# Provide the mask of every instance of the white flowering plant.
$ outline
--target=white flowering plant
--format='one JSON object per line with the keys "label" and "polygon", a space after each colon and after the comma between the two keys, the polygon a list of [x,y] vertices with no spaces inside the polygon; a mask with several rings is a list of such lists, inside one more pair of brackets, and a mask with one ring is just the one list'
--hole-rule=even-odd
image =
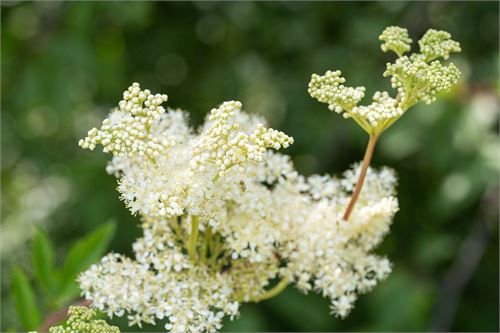
{"label": "white flowering plant", "polygon": [[141,218],[143,234],[133,245],[135,259],[111,252],[78,277],[83,296],[95,307],[109,316],[127,316],[130,325],[161,324],[170,332],[214,332],[221,329],[224,316],[237,317],[241,302],[261,302],[277,295],[290,284],[304,292],[317,292],[330,299],[332,312],[343,318],[350,312],[358,295],[368,292],[391,272],[390,261],[372,252],[385,235],[398,208],[395,173],[389,168],[371,169],[369,165],[378,137],[411,107],[421,101],[428,104],[434,101],[438,93],[451,90],[458,82],[461,73],[452,63],[445,65],[438,58],[448,59],[450,53],[460,51],[459,43],[452,40],[447,32],[430,29],[419,41],[420,52],[404,55],[412,48],[407,29],[389,26],[380,36],[382,50],[396,52],[397,59],[388,64],[384,76],[389,76],[397,94],[394,98],[389,92],[375,92],[372,103],[366,106],[358,105],[365,93],[365,87],[346,87],[340,71],[327,71],[323,76],[313,74],[309,86],[310,95],[344,117],[353,119],[370,137],[363,161],[338,178],[327,175],[302,176],[295,169],[290,157],[278,152],[294,143],[291,136],[266,126],[264,119],[245,112],[239,101],[225,102],[211,111],[204,124],[198,129],[190,128],[186,111],[161,106],[169,99],[163,94],[155,94],[134,82],[123,94],[123,98],[98,130],[94,128],[79,143],[81,147],[92,150],[99,145],[113,157],[105,170],[117,177],[120,196],[132,213]]}

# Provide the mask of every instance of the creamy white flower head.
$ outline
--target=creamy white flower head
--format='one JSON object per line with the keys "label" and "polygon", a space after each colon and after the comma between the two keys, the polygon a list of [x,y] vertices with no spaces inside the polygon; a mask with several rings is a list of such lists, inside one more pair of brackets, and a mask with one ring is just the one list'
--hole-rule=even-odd
{"label": "creamy white flower head", "polygon": [[122,316],[126,311],[130,325],[155,324],[159,321],[166,322],[165,328],[172,332],[216,332],[222,327],[221,321],[224,315],[235,316],[238,311],[238,303],[230,299],[232,292],[231,276],[207,270],[207,266],[191,265],[177,244],[177,240],[166,222],[151,221],[144,224],[144,237],[138,240],[133,246],[136,257],[135,261],[117,254],[110,254],[104,257],[99,264],[93,266],[78,278],[86,299],[93,299],[93,306],[111,316]]}
{"label": "creamy white flower head", "polygon": [[[143,139],[145,144],[154,137],[176,143],[147,158],[136,153],[114,155],[106,170],[119,179],[118,188],[122,199],[134,214],[138,214],[142,220],[143,236],[133,244],[134,257],[130,258],[117,254],[110,254],[80,276],[79,281],[84,297],[110,316],[127,315],[130,325],[155,324],[160,323],[171,332],[214,332],[220,330],[224,316],[236,317],[240,303],[265,300],[276,290],[292,282],[302,291],[316,291],[329,298],[335,315],[346,316],[358,294],[369,290],[391,270],[387,260],[371,253],[387,231],[398,203],[394,196],[395,176],[389,171],[368,171],[366,186],[349,223],[342,220],[342,213],[346,207],[359,171],[359,166],[338,179],[325,175],[306,178],[298,174],[289,157],[273,151],[291,144],[293,140],[281,132],[265,128],[262,119],[242,112],[240,102],[225,102],[212,112],[199,132],[189,128],[186,112],[168,109],[147,126],[149,135]],[[119,125],[125,111],[119,111],[110,118]],[[383,94],[375,97],[376,102],[389,104],[389,98]],[[133,119],[140,119],[141,110],[135,109]],[[273,288],[274,279],[282,280]]]}
{"label": "creamy white flower head", "polygon": [[[395,176],[389,169],[383,169],[379,172],[369,169],[364,189],[358,202],[360,208],[356,209],[348,222],[342,220],[342,215],[354,183],[358,180],[360,165],[353,169],[346,172],[343,179],[339,180],[334,179],[324,180],[324,184],[333,183],[328,187],[336,189],[337,195],[324,197],[311,206],[306,220],[302,223],[293,225],[296,229],[296,235],[303,235],[294,242],[284,243],[280,253],[289,260],[289,264],[281,269],[281,273],[294,282],[304,292],[315,290],[330,299],[333,312],[342,317],[348,314],[358,294],[369,291],[382,279],[390,273],[390,264],[386,259],[370,253],[388,231],[392,218],[399,208],[394,194]],[[317,198],[315,187],[310,187],[310,192],[313,198]]]}

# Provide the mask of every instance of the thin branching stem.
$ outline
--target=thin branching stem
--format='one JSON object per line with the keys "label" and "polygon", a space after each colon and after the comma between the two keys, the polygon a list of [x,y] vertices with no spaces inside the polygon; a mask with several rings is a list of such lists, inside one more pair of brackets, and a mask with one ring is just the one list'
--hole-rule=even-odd
{"label": "thin branching stem", "polygon": [[349,203],[344,213],[343,220],[348,221],[349,218],[359,197],[363,185],[367,170],[369,166],[378,137],[378,135],[371,135],[366,149],[362,164],[360,175],[357,182]]}
{"label": "thin branching stem", "polygon": [[288,286],[289,282],[287,278],[283,278],[281,281],[272,288],[268,290],[264,293],[253,299],[251,300],[254,302],[258,302],[269,299],[274,297],[280,293]]}

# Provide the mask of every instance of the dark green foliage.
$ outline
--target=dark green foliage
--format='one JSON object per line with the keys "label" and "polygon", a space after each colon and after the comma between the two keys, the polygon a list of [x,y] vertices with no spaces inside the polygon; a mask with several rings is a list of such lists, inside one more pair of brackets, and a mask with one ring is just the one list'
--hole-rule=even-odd
{"label": "dark green foliage", "polygon": [[60,284],[61,292],[64,298],[69,298],[74,297],[78,288],[75,282],[75,278],[78,274],[86,269],[93,263],[97,262],[105,252],[115,232],[115,223],[107,222],[85,237],[75,242],[69,250],[60,272]]}
{"label": "dark green foliage", "polygon": [[53,247],[44,231],[42,229],[38,229],[33,240],[32,253],[32,265],[35,276],[40,283],[50,295],[54,294],[57,283],[57,273],[55,270],[54,255],[54,251]]}
{"label": "dark green foliage", "polygon": [[[74,301],[80,292],[75,280],[80,272],[86,269],[93,263],[97,262],[104,254],[115,232],[115,223],[109,222],[103,224],[90,233],[75,241],[68,251],[63,264],[59,270],[55,265],[54,244],[51,243],[43,229],[37,229],[32,242],[32,269],[34,273],[35,283],[31,283],[23,270],[16,265],[12,269],[12,297],[22,330],[34,330],[38,328],[43,319],[39,309],[44,309],[45,315],[55,310],[59,310],[70,302]],[[41,293],[36,293],[35,290],[41,290]],[[37,298],[44,300],[39,302]]]}
{"label": "dark green foliage", "polygon": [[41,316],[33,289],[28,280],[24,272],[18,267],[14,266],[12,270],[12,296],[16,310],[23,328],[26,330],[33,330],[37,328],[41,321]]}

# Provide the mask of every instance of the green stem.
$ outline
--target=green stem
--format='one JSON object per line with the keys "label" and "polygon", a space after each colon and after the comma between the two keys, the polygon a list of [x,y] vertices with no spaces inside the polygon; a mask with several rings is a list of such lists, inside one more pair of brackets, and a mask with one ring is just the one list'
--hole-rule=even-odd
{"label": "green stem", "polygon": [[204,262],[208,259],[207,257],[208,249],[210,245],[212,239],[211,235],[212,236],[211,228],[209,227],[207,227],[204,234],[204,239],[203,243],[201,247],[201,251],[200,258],[201,256],[201,261]]}
{"label": "green stem", "polygon": [[188,252],[190,260],[195,261],[196,259],[196,245],[199,233],[199,222],[197,217],[196,216],[192,216],[191,223],[191,231],[188,243]]}
{"label": "green stem", "polygon": [[353,120],[364,130],[370,135],[372,135],[372,131],[370,130],[370,126],[360,117],[352,116]]}
{"label": "green stem", "polygon": [[211,245],[212,245],[210,251],[211,252],[210,256],[209,263],[212,267],[216,267],[217,260],[220,253],[220,241],[218,236],[216,236],[214,240]]}
{"label": "green stem", "polygon": [[257,302],[258,302],[269,299],[279,294],[280,293],[288,286],[289,282],[287,278],[283,278],[281,281],[272,288],[268,290],[264,293],[253,299],[250,301]]}
{"label": "green stem", "polygon": [[[174,219],[173,221],[172,219],[170,226],[172,230],[177,237],[179,239],[183,242],[185,241],[184,238],[183,232],[180,227],[178,220]],[[181,217],[177,217],[180,219],[181,219]]]}

